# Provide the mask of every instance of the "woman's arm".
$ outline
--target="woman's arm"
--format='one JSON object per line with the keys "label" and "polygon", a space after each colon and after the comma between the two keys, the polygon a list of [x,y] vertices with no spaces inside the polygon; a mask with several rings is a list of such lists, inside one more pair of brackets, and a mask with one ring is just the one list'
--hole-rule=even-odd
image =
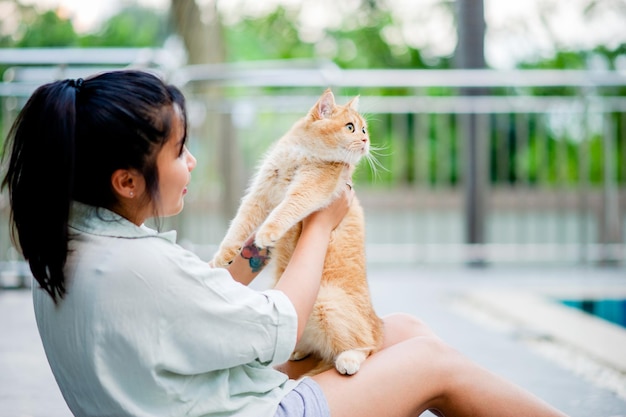
{"label": "woman's arm", "polygon": [[226,269],[230,272],[231,276],[237,281],[245,285],[249,285],[258,274],[260,273],[270,260],[270,249],[266,248],[261,250],[254,244],[255,240],[255,235],[253,234],[245,242],[240,252]]}
{"label": "woman's arm", "polygon": [[[350,188],[344,193],[343,197],[339,198],[328,207],[312,214],[303,221],[303,228],[298,245],[306,235],[318,233],[317,237],[305,237],[306,241],[311,240],[315,251],[308,255],[311,266],[316,267],[321,278],[323,263],[331,232],[341,221],[347,212],[352,200],[354,193]],[[259,249],[255,244],[255,235],[253,234],[246,240],[240,252],[230,265],[226,268],[235,280],[245,285],[249,285],[271,260],[271,248]],[[312,227],[317,230],[312,233],[304,230]],[[297,266],[296,269],[307,268],[310,266]],[[297,246],[292,259],[292,261],[298,250]],[[316,290],[314,299],[318,296]]]}

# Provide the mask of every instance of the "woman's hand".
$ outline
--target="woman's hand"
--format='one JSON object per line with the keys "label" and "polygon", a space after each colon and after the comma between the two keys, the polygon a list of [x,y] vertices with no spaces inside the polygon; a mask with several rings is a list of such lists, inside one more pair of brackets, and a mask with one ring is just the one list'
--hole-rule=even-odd
{"label": "woman's hand", "polygon": [[311,214],[303,220],[303,229],[310,227],[318,227],[329,231],[330,232],[338,226],[348,212],[353,200],[355,193],[350,181],[350,183],[346,183],[344,192],[328,206]]}

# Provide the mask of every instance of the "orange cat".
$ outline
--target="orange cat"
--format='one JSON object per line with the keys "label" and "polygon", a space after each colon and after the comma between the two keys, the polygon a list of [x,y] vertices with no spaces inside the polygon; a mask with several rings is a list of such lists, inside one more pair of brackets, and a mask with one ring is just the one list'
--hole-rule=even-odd
{"label": "orange cat", "polygon": [[[328,89],[306,116],[298,121],[267,153],[242,202],[217,253],[212,261],[215,266],[225,266],[237,256],[244,240],[256,230],[255,244],[260,248],[271,248],[272,259],[276,264],[276,280],[282,274],[292,253],[301,229],[301,220],[311,213],[331,203],[343,190],[359,160],[368,154],[370,146],[365,120],[357,111],[358,96],[344,106],[337,105],[332,92]],[[326,257],[319,295],[302,337],[291,358],[297,360],[312,354],[321,357],[321,363],[311,374],[318,373],[333,366],[341,373],[350,375],[356,373],[367,356],[379,349],[382,342],[382,323],[372,307],[366,275],[364,214],[356,197],[347,215],[333,233]]]}

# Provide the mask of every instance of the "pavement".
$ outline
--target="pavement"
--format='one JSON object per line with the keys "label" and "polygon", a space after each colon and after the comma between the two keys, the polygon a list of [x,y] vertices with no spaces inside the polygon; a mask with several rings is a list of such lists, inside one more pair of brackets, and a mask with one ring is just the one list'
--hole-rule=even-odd
{"label": "pavement", "polygon": [[[626,357],[626,330],[560,306],[552,300],[561,293],[602,297],[626,295],[626,271],[623,267],[611,269],[580,267],[491,267],[477,268],[374,264],[370,266],[369,277],[374,304],[380,316],[395,312],[405,312],[418,316],[447,342],[478,363],[527,389],[572,417],[626,417],[626,371],[621,364],[621,351]],[[36,328],[29,289],[0,290],[0,417],[71,417],[56,385],[46,360]],[[528,294],[533,295],[533,302],[528,301]],[[582,337],[569,337],[572,333]]]}

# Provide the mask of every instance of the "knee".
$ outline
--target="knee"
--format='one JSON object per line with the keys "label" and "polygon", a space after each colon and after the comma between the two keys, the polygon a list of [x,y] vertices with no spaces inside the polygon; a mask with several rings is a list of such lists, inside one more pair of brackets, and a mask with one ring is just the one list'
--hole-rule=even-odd
{"label": "knee", "polygon": [[386,340],[388,346],[402,341],[417,337],[422,337],[437,338],[434,332],[421,320],[414,316],[403,313],[395,313],[383,318],[385,328]]}
{"label": "knee", "polygon": [[[460,364],[464,361],[463,355],[457,350],[449,345],[441,339],[437,337],[431,337],[427,335],[406,340],[404,344],[411,346],[410,350],[415,352],[420,366],[429,366],[434,370],[443,378],[455,376],[455,369],[459,369]],[[428,358],[427,365],[422,362],[424,357]]]}
{"label": "knee", "polygon": [[420,319],[412,315],[404,313],[395,313],[384,318],[385,322],[389,321],[391,325],[400,329],[409,337],[431,336],[435,335],[428,325]]}

